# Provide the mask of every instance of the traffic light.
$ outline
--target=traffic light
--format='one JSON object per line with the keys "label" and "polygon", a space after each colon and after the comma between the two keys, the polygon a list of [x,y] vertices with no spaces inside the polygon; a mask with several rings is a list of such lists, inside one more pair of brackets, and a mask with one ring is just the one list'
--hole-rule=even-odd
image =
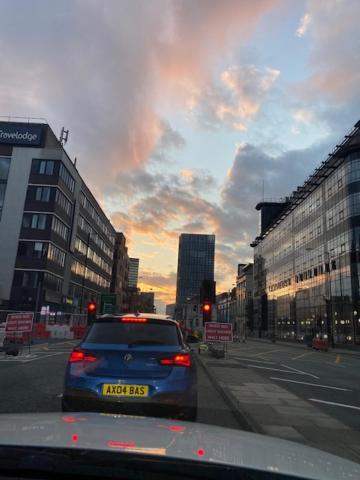
{"label": "traffic light", "polygon": [[97,306],[95,302],[89,302],[87,306],[87,324],[90,325],[96,320],[96,314]]}
{"label": "traffic light", "polygon": [[203,324],[205,324],[207,322],[211,322],[212,306],[213,305],[209,302],[204,302],[202,305],[203,320]]}

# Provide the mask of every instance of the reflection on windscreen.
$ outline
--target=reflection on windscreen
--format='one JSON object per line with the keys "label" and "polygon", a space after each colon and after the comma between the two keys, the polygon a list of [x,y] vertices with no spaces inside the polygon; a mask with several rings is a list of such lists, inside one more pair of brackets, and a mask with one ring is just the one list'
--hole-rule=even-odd
{"label": "reflection on windscreen", "polygon": [[95,323],[92,327],[85,341],[91,343],[116,344],[141,345],[163,345],[174,346],[179,345],[178,334],[174,325],[164,323],[162,324],[153,323],[137,324],[129,324],[118,322],[108,322],[104,323]]}

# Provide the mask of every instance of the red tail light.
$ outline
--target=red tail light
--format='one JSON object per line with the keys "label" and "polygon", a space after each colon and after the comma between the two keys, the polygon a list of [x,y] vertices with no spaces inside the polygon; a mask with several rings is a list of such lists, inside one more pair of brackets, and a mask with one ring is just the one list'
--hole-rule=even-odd
{"label": "red tail light", "polygon": [[121,317],[120,320],[123,323],[146,323],[147,321],[147,319],[146,318],[130,317]]}
{"label": "red tail light", "polygon": [[71,354],[69,359],[69,363],[82,362],[94,362],[98,359],[93,355],[80,350],[74,350]]}
{"label": "red tail light", "polygon": [[177,354],[171,357],[162,358],[160,361],[161,366],[162,365],[166,365],[181,366],[190,367],[191,365],[191,359],[189,354]]}

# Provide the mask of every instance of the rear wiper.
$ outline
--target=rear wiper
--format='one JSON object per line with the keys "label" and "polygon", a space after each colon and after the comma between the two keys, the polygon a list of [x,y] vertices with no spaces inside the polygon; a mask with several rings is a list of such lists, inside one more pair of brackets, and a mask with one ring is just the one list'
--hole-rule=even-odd
{"label": "rear wiper", "polygon": [[134,342],[128,344],[128,347],[130,347],[138,345],[164,345],[164,343],[162,342],[151,340],[143,340]]}

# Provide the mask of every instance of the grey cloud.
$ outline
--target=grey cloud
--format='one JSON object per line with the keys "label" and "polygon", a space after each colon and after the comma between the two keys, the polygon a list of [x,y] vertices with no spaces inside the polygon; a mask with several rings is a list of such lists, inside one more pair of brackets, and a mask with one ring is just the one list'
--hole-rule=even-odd
{"label": "grey cloud", "polygon": [[307,11],[311,18],[311,22],[306,35],[310,37],[310,59],[309,66],[310,74],[304,81],[290,86],[290,95],[298,99],[303,105],[307,103],[316,113],[317,118],[326,123],[331,131],[339,137],[355,123],[359,120],[360,104],[360,64],[359,60],[360,40],[358,21],[360,14],[360,3],[356,0],[349,0],[345,2],[334,0],[310,0],[307,4]]}

